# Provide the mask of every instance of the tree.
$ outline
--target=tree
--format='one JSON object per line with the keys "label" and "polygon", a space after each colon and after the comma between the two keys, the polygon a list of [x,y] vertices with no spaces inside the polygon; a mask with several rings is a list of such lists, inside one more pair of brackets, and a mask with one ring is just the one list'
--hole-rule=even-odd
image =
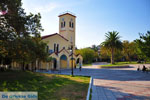
{"label": "tree", "polygon": [[21,0],[1,0],[0,3],[0,11],[6,11],[8,12],[4,15],[0,16],[0,18],[2,17],[6,20],[0,20],[1,21],[3,21],[0,24],[0,44],[3,44],[1,45],[0,46],[0,56],[4,57],[1,59],[9,58],[13,61],[17,62],[22,64],[22,69],[25,69],[25,65],[31,63],[33,64],[34,63],[37,61],[45,60],[47,58],[48,54],[46,51],[46,47],[47,45],[41,41],[41,37],[40,35],[43,30],[40,21],[41,17],[40,13],[36,14],[29,13],[31,14],[28,15],[27,16],[22,7],[22,3]]}
{"label": "tree", "polygon": [[124,41],[123,42],[123,51],[122,49],[123,56],[127,59],[125,60],[131,61],[131,58],[134,58],[136,55],[136,46],[135,42],[130,42],[126,40]]}
{"label": "tree", "polygon": [[93,49],[96,53],[99,49],[98,46],[94,45],[92,45],[91,49]]}
{"label": "tree", "polygon": [[84,49],[80,49],[75,51],[77,55],[78,54],[81,54],[83,58],[83,63],[92,63],[92,61],[96,58],[94,57],[98,55],[95,54],[95,51],[89,48],[82,48]]}
{"label": "tree", "polygon": [[7,59],[9,55],[9,59],[11,56],[11,52],[13,51],[12,48],[12,43],[16,37],[14,30],[14,28],[10,26],[7,22],[7,21],[4,16],[0,16],[0,59],[1,57],[0,62],[1,63],[3,64],[3,60],[4,62],[6,57]]}
{"label": "tree", "polygon": [[110,57],[110,54],[111,56],[110,50],[109,50],[102,45],[101,44],[100,53],[100,57],[101,61],[108,61]]}
{"label": "tree", "polygon": [[122,49],[122,42],[120,40],[120,36],[118,36],[119,32],[115,31],[111,32],[109,32],[105,34],[106,39],[105,40],[102,44],[105,48],[109,49],[111,53],[111,64],[114,64],[114,55],[115,49]]}
{"label": "tree", "polygon": [[22,5],[21,0],[12,0],[14,1],[10,0],[2,0],[0,1],[0,5],[1,9],[0,10],[5,11],[7,11],[7,15],[6,13],[4,17],[6,18],[7,22],[10,26],[14,28],[18,36],[19,37],[23,35],[24,33],[25,35],[25,29],[26,31],[25,24],[27,22],[26,19],[26,12],[25,14],[23,7],[22,9]]}
{"label": "tree", "polygon": [[93,50],[94,50],[95,54],[94,52],[94,58],[95,56],[94,61],[98,61],[99,59],[99,52],[100,46],[98,45],[99,46],[93,45],[91,46],[93,47],[88,47]]}
{"label": "tree", "polygon": [[150,30],[149,32],[148,30],[146,34],[141,34],[140,32],[139,36],[140,34],[140,39],[137,39],[136,41],[138,48],[138,52],[141,57],[142,54],[142,57],[146,60],[144,61],[149,60],[150,60]]}
{"label": "tree", "polygon": [[[109,62],[110,60],[111,55],[111,51],[107,48],[101,45],[100,51],[100,55],[101,61],[105,61]],[[115,49],[114,56],[114,60],[117,61],[121,61],[123,56],[122,52],[123,51],[119,49]]]}

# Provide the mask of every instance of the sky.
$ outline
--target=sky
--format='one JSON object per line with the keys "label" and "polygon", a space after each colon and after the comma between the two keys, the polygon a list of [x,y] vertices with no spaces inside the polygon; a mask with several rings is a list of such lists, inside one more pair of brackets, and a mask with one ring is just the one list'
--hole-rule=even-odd
{"label": "sky", "polygon": [[44,30],[41,35],[43,36],[55,33],[59,33],[59,22],[58,15],[66,11],[69,11],[73,13],[77,16],[76,21],[76,44],[77,48],[80,48],[89,47],[93,45],[98,45],[102,43],[105,39],[105,34],[109,31],[117,31],[121,37],[121,41],[126,40],[132,41],[138,38],[139,38],[139,33],[145,33],[149,30],[150,32],[150,0],[22,0],[23,6],[23,7],[27,13],[27,14],[32,13],[37,14],[38,12],[41,13],[42,18],[41,19],[41,23]]}

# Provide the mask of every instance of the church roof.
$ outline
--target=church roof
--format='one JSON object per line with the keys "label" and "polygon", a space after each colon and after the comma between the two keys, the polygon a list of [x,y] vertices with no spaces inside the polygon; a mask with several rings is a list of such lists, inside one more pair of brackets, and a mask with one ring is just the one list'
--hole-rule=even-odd
{"label": "church roof", "polygon": [[75,14],[72,13],[67,11],[68,12],[65,12],[59,15],[58,17],[60,17],[66,15],[70,15],[74,17],[76,17]]}
{"label": "church roof", "polygon": [[62,49],[57,53],[61,53],[64,49],[69,55],[69,52],[64,48]]}
{"label": "church roof", "polygon": [[62,49],[58,52],[54,52],[51,54],[50,55],[54,54],[57,55],[63,51],[66,51],[69,55],[69,52],[64,48]]}
{"label": "church roof", "polygon": [[64,39],[64,40],[68,41],[68,39],[67,39],[61,35],[57,33],[52,34],[43,36],[42,35],[42,39],[43,39],[56,35],[57,35]]}

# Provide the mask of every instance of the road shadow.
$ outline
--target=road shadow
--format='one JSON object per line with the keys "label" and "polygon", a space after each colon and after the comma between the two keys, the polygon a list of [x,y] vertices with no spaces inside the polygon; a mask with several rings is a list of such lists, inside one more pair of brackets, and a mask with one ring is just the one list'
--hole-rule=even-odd
{"label": "road shadow", "polygon": [[[130,69],[126,70],[125,69],[121,70],[119,69],[121,68],[117,69],[98,69],[86,68],[82,68],[81,71],[77,68],[73,70],[74,74],[75,75],[90,76],[92,76],[94,78],[106,80],[110,80],[123,81],[150,81],[150,72],[148,73],[144,72],[146,73],[141,72],[143,71],[129,70]],[[45,72],[41,72],[43,73],[56,74],[60,74],[71,75],[71,69],[63,69],[61,71],[57,71],[53,72],[51,71]]]}
{"label": "road shadow", "polygon": [[122,81],[150,81],[150,72],[147,73],[147,72],[138,71],[134,70],[127,70],[123,69],[125,70],[115,69],[91,69],[87,68],[89,69],[83,68],[81,72],[77,71],[73,72],[76,74],[86,75],[91,76],[95,78],[107,80],[111,80]]}

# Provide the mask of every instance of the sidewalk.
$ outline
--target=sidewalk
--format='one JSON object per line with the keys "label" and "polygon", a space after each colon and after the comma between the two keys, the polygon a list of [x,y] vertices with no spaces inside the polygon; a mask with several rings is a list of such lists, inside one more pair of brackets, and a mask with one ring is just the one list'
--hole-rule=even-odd
{"label": "sidewalk", "polygon": [[[91,76],[93,77],[92,92],[92,100],[150,100],[150,73],[144,73],[136,70],[138,66],[139,65],[134,65],[134,67],[132,68],[128,68],[110,69],[99,69],[98,65],[94,64],[96,65],[85,67],[83,67],[82,71],[79,71],[79,69],[74,69],[74,75],[78,75]],[[67,70],[63,70],[59,73],[57,72],[51,73],[53,72],[48,72],[46,73],[58,74],[62,74],[71,75],[71,70],[69,69],[65,69]],[[147,66],[149,66],[148,64]]]}

